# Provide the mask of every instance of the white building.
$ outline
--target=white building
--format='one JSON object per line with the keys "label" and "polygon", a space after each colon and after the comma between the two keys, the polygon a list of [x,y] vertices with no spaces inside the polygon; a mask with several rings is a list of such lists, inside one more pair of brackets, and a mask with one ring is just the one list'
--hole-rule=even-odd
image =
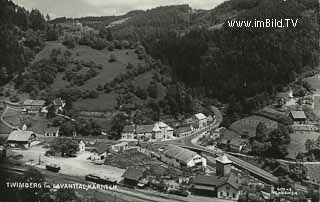
{"label": "white building", "polygon": [[61,128],[57,127],[51,127],[49,128],[45,131],[44,136],[53,137],[58,137],[59,135],[59,129]]}
{"label": "white building", "polygon": [[207,126],[207,118],[203,113],[200,113],[196,114],[192,117],[193,119],[194,124],[194,128],[201,129]]}
{"label": "white building", "polygon": [[79,143],[79,152],[84,152],[86,147],[86,146],[83,140],[80,140]]}
{"label": "white building", "polygon": [[172,128],[164,123],[162,122],[156,122],[158,123],[154,124],[154,127],[152,131],[152,139],[157,140],[163,140],[172,139],[173,137],[173,128]]}
{"label": "white building", "polygon": [[168,145],[162,152],[160,156],[160,160],[168,164],[178,168],[189,167],[206,167],[207,163],[207,160],[203,157],[198,154],[197,153],[190,150],[186,149],[173,145]]}

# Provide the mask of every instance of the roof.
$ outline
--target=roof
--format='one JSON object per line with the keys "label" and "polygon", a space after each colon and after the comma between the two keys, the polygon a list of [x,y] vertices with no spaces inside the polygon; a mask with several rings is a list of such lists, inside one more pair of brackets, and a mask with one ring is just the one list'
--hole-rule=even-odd
{"label": "roof", "polygon": [[177,133],[183,133],[192,131],[192,130],[191,126],[183,126],[185,127],[181,127],[177,129]]}
{"label": "roof", "polygon": [[108,150],[109,150],[110,145],[106,144],[97,144],[99,145],[95,146],[95,148],[90,151],[95,151],[99,154],[102,154]]}
{"label": "roof", "polygon": [[59,127],[49,127],[51,128],[47,128],[45,132],[46,133],[56,133],[59,129]]}
{"label": "roof", "polygon": [[35,133],[31,131],[15,130],[11,132],[8,138],[8,141],[14,141],[23,142],[27,142],[31,137],[31,135],[35,135]]}
{"label": "roof", "polygon": [[128,145],[128,142],[122,142],[118,143],[113,145],[114,146],[124,146]]}
{"label": "roof", "polygon": [[154,131],[161,131],[161,128],[167,128],[167,130],[173,130],[173,128],[172,128],[163,122],[158,122],[154,124],[153,132]]}
{"label": "roof", "polygon": [[239,190],[240,186],[240,181],[238,177],[232,173],[228,176],[220,177],[221,176],[211,175],[199,175],[193,178],[193,179],[192,183],[195,184],[211,186],[219,187],[224,185],[227,184],[228,184],[238,190]]}
{"label": "roof", "polygon": [[197,153],[190,150],[186,149],[173,145],[169,145],[164,149],[163,153],[171,157],[179,160],[186,163],[190,161],[193,157],[198,156],[200,156]]}
{"label": "roof", "polygon": [[218,161],[224,164],[232,163],[232,161],[230,161],[228,157],[225,155],[223,155],[221,156],[217,158],[216,157],[216,161]]}
{"label": "roof", "polygon": [[138,134],[143,133],[152,133],[152,131],[154,127],[153,123],[152,125],[137,125],[136,131]]}
{"label": "roof", "polygon": [[129,167],[122,176],[124,178],[132,180],[139,181],[143,176],[143,171],[135,168],[133,167]]}
{"label": "roof", "polygon": [[294,119],[307,119],[306,115],[305,115],[304,111],[290,111],[291,114]]}
{"label": "roof", "polygon": [[134,133],[135,131],[135,126],[133,125],[128,125],[124,127],[122,132],[125,133]]}
{"label": "roof", "polygon": [[194,115],[198,120],[202,120],[207,118],[203,113],[199,113]]}
{"label": "roof", "polygon": [[24,105],[29,105],[38,106],[42,106],[46,103],[45,102],[44,100],[35,100],[27,99],[24,101]]}

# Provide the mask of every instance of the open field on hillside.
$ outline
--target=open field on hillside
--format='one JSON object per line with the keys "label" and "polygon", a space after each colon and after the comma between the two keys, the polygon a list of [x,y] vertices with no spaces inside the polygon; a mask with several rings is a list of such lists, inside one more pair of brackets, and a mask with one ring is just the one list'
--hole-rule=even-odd
{"label": "open field on hillside", "polygon": [[98,96],[100,97],[93,99],[81,99],[75,102],[74,101],[73,107],[78,110],[89,111],[101,112],[110,110],[114,108],[115,105],[116,107],[116,102],[117,94],[113,93],[109,93],[107,94],[102,94]]}
{"label": "open field on hillside", "polygon": [[295,158],[299,151],[300,152],[306,152],[305,147],[305,143],[307,139],[317,139],[320,135],[320,133],[314,132],[297,132],[295,133],[291,133],[290,135],[291,141],[288,147],[288,151],[289,153],[287,157],[290,158],[295,159]]}
{"label": "open field on hillside", "polygon": [[268,129],[272,130],[272,128],[276,128],[277,126],[277,122],[274,121],[266,118],[254,115],[251,116],[247,117],[237,121],[233,123],[230,127],[230,129],[236,131],[240,134],[242,135],[246,135],[249,137],[255,136],[256,129],[257,125],[261,122],[265,123]]}
{"label": "open field on hillside", "polygon": [[313,87],[311,88],[313,88],[317,91],[314,93],[320,94],[320,79],[319,75],[317,75],[303,79],[306,81]]}

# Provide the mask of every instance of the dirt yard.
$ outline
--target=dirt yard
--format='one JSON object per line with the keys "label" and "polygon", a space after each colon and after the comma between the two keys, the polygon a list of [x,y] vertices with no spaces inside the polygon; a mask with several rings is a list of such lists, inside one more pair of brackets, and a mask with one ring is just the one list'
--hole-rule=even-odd
{"label": "dirt yard", "polygon": [[[97,175],[103,177],[113,178],[119,181],[123,178],[121,177],[125,170],[111,166],[105,165],[96,165],[86,159],[89,157],[89,152],[78,153],[77,157],[72,158],[56,157],[48,157],[44,155],[47,150],[41,146],[34,146],[27,150],[22,150],[18,149],[12,150],[15,152],[24,156],[22,160],[24,162],[29,163],[38,167],[45,169],[45,165],[48,163],[55,163],[60,165],[61,167],[60,173],[68,175],[76,176],[80,176],[82,177],[88,174],[92,174]],[[40,155],[41,164],[38,166],[39,160]]]}

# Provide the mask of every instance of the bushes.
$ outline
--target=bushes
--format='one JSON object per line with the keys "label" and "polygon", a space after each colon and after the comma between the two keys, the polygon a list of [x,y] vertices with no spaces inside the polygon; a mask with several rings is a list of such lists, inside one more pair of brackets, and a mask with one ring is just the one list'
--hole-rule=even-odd
{"label": "bushes", "polygon": [[14,102],[15,103],[20,101],[20,99],[15,95],[9,98],[10,102]]}
{"label": "bushes", "polygon": [[90,90],[90,92],[88,89],[87,91],[83,91],[81,97],[84,99],[89,99],[87,98],[93,99],[98,97],[99,95],[99,93],[98,92],[94,90]]}
{"label": "bushes", "polygon": [[66,35],[64,38],[63,43],[61,43],[67,47],[67,48],[71,49],[75,48],[75,47],[77,43],[76,39],[72,36],[70,35]]}

